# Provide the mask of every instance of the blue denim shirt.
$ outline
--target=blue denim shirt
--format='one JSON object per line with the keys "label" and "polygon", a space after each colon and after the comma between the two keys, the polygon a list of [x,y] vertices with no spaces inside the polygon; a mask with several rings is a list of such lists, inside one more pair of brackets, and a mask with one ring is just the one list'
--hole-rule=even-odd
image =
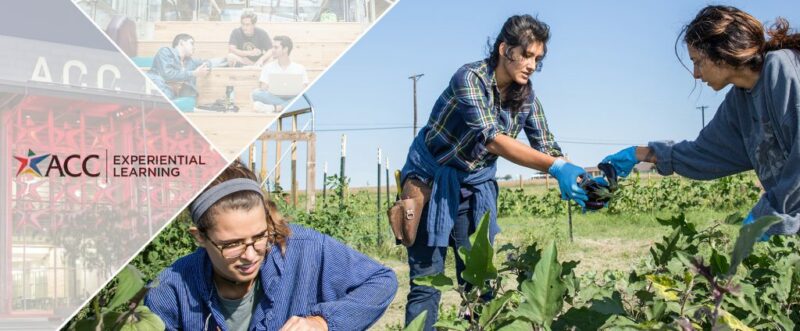
{"label": "blue denim shirt", "polygon": [[[196,60],[192,58],[182,61],[176,49],[168,47],[161,47],[154,57],[153,64],[147,73],[147,75],[160,90],[170,99],[187,96],[197,96],[197,92],[196,79],[192,72],[194,70],[202,64],[202,61]],[[177,82],[181,82],[185,85],[177,96],[170,88],[168,84]]]}
{"label": "blue denim shirt", "polygon": [[[290,317],[315,315],[323,317],[327,321],[329,330],[364,330],[378,320],[391,302],[397,290],[397,281],[393,271],[330,237],[321,234],[313,230],[290,224],[292,233],[287,240],[286,254],[282,255],[278,246],[271,249],[260,269],[259,275],[263,292],[251,319],[249,330],[279,330]],[[212,264],[205,250],[201,248],[189,255],[182,257],[158,275],[159,284],[150,290],[145,298],[145,304],[164,321],[168,330],[227,330],[212,280]]]}
{"label": "blue denim shirt", "polygon": [[711,121],[700,133],[696,141],[685,141],[675,144],[660,142],[652,142],[648,145],[655,150],[657,161],[657,169],[661,175],[676,173],[694,179],[712,179],[754,169],[765,191],[751,211],[755,219],[771,214],[779,217],[784,221],[767,230],[767,234],[796,234],[800,226],[800,128],[800,52],[785,49],[769,52],[766,56],[764,66],[756,85],[750,90],[735,87],[730,90]]}

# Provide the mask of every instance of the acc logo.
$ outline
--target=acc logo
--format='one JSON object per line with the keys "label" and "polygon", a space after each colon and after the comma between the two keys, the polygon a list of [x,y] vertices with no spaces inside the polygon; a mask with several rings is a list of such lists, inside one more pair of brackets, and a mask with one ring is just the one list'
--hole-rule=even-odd
{"label": "acc logo", "polygon": [[51,154],[46,154],[38,156],[31,150],[29,149],[28,153],[28,157],[23,157],[15,156],[13,157],[21,162],[21,163],[16,176],[18,176],[21,174],[29,173],[35,176],[42,177],[42,173],[38,168],[38,163],[46,158]]}
{"label": "acc logo", "polygon": [[[83,157],[77,154],[68,155],[62,162],[57,155],[46,154],[40,155],[36,155],[33,151],[29,149],[27,157],[14,156],[14,158],[21,162],[20,166],[16,175],[17,176],[28,173],[38,177],[49,176],[52,170],[57,170],[60,177],[78,177],[84,175],[91,177],[97,177],[101,174],[98,172],[91,172],[88,166],[89,160],[99,160],[99,155],[93,154]],[[48,157],[52,157],[44,175],[42,173],[39,168],[39,163]],[[73,162],[78,162],[80,165],[73,165]]]}

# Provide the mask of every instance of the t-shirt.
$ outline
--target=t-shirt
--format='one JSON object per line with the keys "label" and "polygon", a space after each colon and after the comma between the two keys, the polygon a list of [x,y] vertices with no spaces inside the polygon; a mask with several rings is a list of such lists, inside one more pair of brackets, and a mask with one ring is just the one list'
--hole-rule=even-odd
{"label": "t-shirt", "polygon": [[217,295],[220,303],[220,309],[225,320],[226,325],[230,331],[247,331],[251,321],[253,309],[256,307],[261,297],[260,292],[260,282],[257,277],[255,283],[243,298],[230,300],[223,298]]}
{"label": "t-shirt", "polygon": [[283,68],[279,65],[277,60],[269,63],[263,66],[259,80],[265,84],[269,84],[269,74],[301,74],[303,77],[303,83],[308,85],[309,81],[307,72],[304,66],[298,63],[292,62],[285,68]]}
{"label": "t-shirt", "polygon": [[[229,44],[236,46],[237,49],[246,51],[254,49],[261,49],[263,53],[272,48],[272,42],[269,36],[265,30],[256,27],[253,35],[249,36],[245,35],[241,28],[237,28],[232,31],[229,40]],[[260,55],[257,56],[248,56],[249,60],[256,61],[262,56]]]}

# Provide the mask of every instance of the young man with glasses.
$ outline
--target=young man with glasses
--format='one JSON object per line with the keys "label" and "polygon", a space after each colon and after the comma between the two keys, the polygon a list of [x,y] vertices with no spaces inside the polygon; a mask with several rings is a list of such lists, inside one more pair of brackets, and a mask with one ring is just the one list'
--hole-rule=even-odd
{"label": "young man with glasses", "polygon": [[[448,247],[454,247],[458,284],[465,285],[461,273],[465,267],[457,252],[460,247],[470,248],[469,237],[476,229],[479,221],[486,212],[490,215],[490,238],[491,242],[500,230],[496,220],[497,206],[496,162],[499,156],[529,168],[548,172],[557,178],[563,199],[573,199],[582,206],[588,196],[577,185],[578,178],[586,175],[584,169],[565,161],[561,150],[548,128],[542,107],[529,81],[534,72],[540,70],[549,37],[549,26],[528,15],[517,15],[507,20],[495,41],[490,56],[483,60],[462,66],[452,77],[450,83],[434,105],[427,125],[421,129],[411,146],[402,174],[403,185],[411,185],[402,192],[430,192],[430,201],[424,204],[415,242],[407,248],[411,282],[406,309],[406,325],[423,312],[428,311],[425,330],[432,330],[437,318],[440,293],[436,288],[414,284],[413,279],[444,272],[444,263]],[[530,147],[516,140],[516,135],[524,129]]]}
{"label": "young man with glasses", "polygon": [[189,230],[200,248],[191,254],[181,258],[157,276],[159,283],[147,293],[145,304],[164,321],[167,330],[344,330],[364,330],[376,322],[391,302],[398,286],[394,272],[332,238],[303,227],[289,224],[278,214],[275,204],[265,198],[255,175],[236,161],[189,205],[194,226]]}

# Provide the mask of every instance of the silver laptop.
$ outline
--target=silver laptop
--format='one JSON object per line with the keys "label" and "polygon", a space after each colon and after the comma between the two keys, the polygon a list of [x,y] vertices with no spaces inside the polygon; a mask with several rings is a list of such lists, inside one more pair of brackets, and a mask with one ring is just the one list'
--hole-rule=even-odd
{"label": "silver laptop", "polygon": [[268,77],[268,87],[271,94],[282,97],[292,97],[301,93],[304,88],[303,75],[301,74],[275,73],[271,73]]}

